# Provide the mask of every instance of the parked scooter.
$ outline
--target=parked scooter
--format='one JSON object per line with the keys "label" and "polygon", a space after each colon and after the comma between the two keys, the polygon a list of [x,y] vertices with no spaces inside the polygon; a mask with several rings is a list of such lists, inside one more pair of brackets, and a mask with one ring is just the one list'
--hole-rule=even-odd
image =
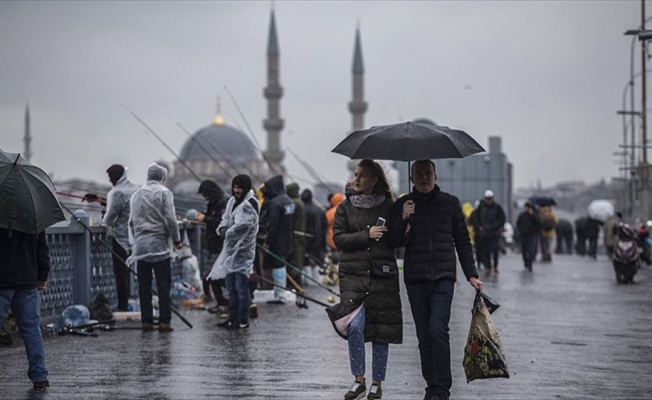
{"label": "parked scooter", "polygon": [[617,226],[617,240],[614,249],[612,261],[616,277],[618,283],[633,283],[633,278],[640,266],[640,257],[638,241],[639,237],[637,231],[633,229],[628,225],[621,222]]}

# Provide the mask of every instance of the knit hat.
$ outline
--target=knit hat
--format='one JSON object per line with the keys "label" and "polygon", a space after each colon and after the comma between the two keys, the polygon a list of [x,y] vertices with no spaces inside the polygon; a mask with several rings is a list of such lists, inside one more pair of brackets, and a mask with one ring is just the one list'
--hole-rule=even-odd
{"label": "knit hat", "polygon": [[252,187],[252,183],[251,178],[247,175],[241,174],[233,178],[231,186],[232,186],[236,185],[243,189],[243,193],[245,194],[249,192],[250,191]]}
{"label": "knit hat", "polygon": [[113,164],[113,165],[109,167],[106,171],[112,184],[115,185],[122,176],[124,174],[125,168],[125,167],[119,164]]}

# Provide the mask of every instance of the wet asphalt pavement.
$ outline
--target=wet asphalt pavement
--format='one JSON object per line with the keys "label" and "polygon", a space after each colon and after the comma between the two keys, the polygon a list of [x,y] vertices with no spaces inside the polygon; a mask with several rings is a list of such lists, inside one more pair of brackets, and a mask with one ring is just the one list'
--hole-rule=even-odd
{"label": "wet asphalt pavement", "polygon": [[[164,333],[129,330],[102,331],[95,337],[47,335],[45,342],[51,387],[42,392],[34,392],[26,375],[27,364],[21,340],[10,347],[0,346],[0,399],[342,399],[353,380],[349,370],[346,342],[335,334],[321,305],[309,303],[309,309],[300,309],[293,304],[283,306],[259,304],[259,315],[248,330],[228,331],[215,327],[219,318],[205,311],[185,309],[180,311],[195,325],[191,330],[173,316],[174,333]],[[652,268],[644,266],[635,278],[637,284],[617,286],[611,266],[604,256],[595,261],[573,256],[553,256],[553,264],[535,263],[533,273],[525,271],[518,256],[510,255],[501,258],[500,275],[488,276],[481,272],[487,294],[502,305],[492,317],[505,347],[511,378],[466,382],[461,362],[471,316],[470,309],[475,291],[465,282],[457,282],[451,324],[451,343],[453,376],[452,399],[652,399]],[[424,382],[420,373],[418,349],[408,302],[402,285],[404,316],[404,344],[390,346],[387,380],[383,384],[384,399],[421,400],[424,394]],[[329,292],[309,286],[306,293],[325,303]],[[367,345],[367,368],[370,373],[370,345]]]}

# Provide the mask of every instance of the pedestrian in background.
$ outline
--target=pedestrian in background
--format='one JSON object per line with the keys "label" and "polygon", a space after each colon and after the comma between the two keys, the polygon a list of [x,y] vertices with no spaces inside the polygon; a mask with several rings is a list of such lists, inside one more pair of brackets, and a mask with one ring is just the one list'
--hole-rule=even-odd
{"label": "pedestrian in background", "polygon": [[329,202],[331,206],[326,212],[325,215],[327,223],[327,244],[330,250],[331,258],[336,265],[339,261],[339,252],[333,240],[333,226],[336,210],[338,206],[344,199],[344,194],[337,192],[329,195]]}
{"label": "pedestrian in background", "polygon": [[[286,304],[287,300],[282,291],[279,287],[287,287],[286,262],[289,262],[293,249],[293,239],[295,208],[294,202],[287,196],[282,175],[277,175],[266,181],[262,190],[264,201],[262,206],[260,223],[265,225],[262,229],[266,233],[263,245],[265,252],[263,258],[263,277],[267,281],[263,281],[263,288],[268,289],[272,286],[274,291],[274,299],[268,302],[272,304]],[[274,285],[270,285],[270,281],[274,281]]]}
{"label": "pedestrian in background", "polygon": [[[223,289],[225,283],[223,279],[217,280],[209,280],[207,277],[211,270],[213,265],[223,248],[223,238],[217,233],[217,229],[221,222],[228,201],[228,197],[215,181],[209,180],[203,180],[198,189],[198,193],[202,195],[207,202],[206,213],[196,213],[195,219],[206,224],[202,238],[202,282],[204,293],[204,302],[209,303],[213,298],[217,301],[215,306],[207,309],[210,313],[220,313],[222,317],[228,315],[229,300],[224,296]],[[214,296],[211,296],[211,288]]]}
{"label": "pedestrian in background", "polygon": [[607,256],[611,259],[617,240],[617,226],[619,222],[619,218],[616,216],[612,216],[605,221],[603,228],[603,238],[604,244],[606,248]]}
{"label": "pedestrian in background", "polygon": [[521,244],[522,256],[525,268],[532,272],[532,266],[536,256],[537,242],[539,239],[539,234],[541,229],[540,225],[540,221],[534,206],[531,202],[527,201],[524,205],[523,210],[518,216],[516,225],[520,236]]}
{"label": "pedestrian in background", "polygon": [[[366,392],[365,369],[365,342],[372,342],[372,384],[366,399],[380,399],[382,395],[382,383],[385,379],[388,358],[389,344],[402,344],[402,318],[398,271],[394,257],[394,252],[387,244],[387,226],[378,224],[379,217],[388,220],[393,202],[393,197],[383,169],[378,163],[366,159],[360,161],[356,168],[353,181],[346,186],[346,199],[337,206],[333,227],[333,242],[341,252],[339,264],[339,281],[341,302],[327,309],[330,318],[339,334],[348,341],[350,369],[355,380],[350,390],[346,392],[344,399],[362,399]],[[381,276],[374,274],[374,261],[390,260],[395,268],[395,275]]]}
{"label": "pedestrian in background", "polygon": [[556,244],[555,249],[555,254],[573,254],[573,239],[574,237],[573,226],[569,220],[565,219],[559,219],[557,224],[555,227]]}
{"label": "pedestrian in background", "polygon": [[2,325],[10,308],[14,315],[25,347],[28,363],[27,375],[33,383],[33,389],[44,389],[49,386],[48,371],[45,361],[45,353],[42,334],[40,328],[38,297],[37,291],[42,291],[46,289],[48,276],[50,269],[49,251],[44,230],[36,235],[18,231],[0,228],[0,326]]}
{"label": "pedestrian in background", "polygon": [[552,210],[550,206],[542,206],[539,211],[539,215],[541,223],[540,237],[541,251],[541,262],[552,262],[551,251],[551,247],[552,241],[555,235],[555,228],[557,224],[557,216]]}
{"label": "pedestrian in background", "polygon": [[587,251],[587,245],[586,224],[588,220],[588,216],[584,216],[576,219],[574,223],[575,225],[576,242],[575,247],[576,253],[581,256],[585,256]]}
{"label": "pedestrian in background", "polygon": [[481,251],[479,257],[484,265],[488,274],[499,272],[498,265],[502,234],[506,220],[506,216],[502,208],[494,199],[494,193],[490,190],[485,190],[483,199],[475,210],[474,215],[477,231],[474,229],[476,233],[476,239],[482,242],[480,249]]}
{"label": "pedestrian in background", "polygon": [[259,217],[259,205],[252,188],[251,178],[247,175],[238,175],[232,181],[232,191],[233,195],[228,201],[224,215],[217,231],[224,241],[224,246],[211,271],[208,278],[212,280],[225,280],[230,302],[229,307],[229,317],[227,321],[218,324],[217,326],[232,330],[249,328],[250,308],[251,302],[250,281],[256,249],[256,235],[258,231]]}
{"label": "pedestrian in background", "polygon": [[[317,281],[319,280],[319,269],[324,266],[326,243],[327,222],[324,211],[313,200],[312,192],[307,188],[300,194],[305,206],[306,227],[305,230],[307,235],[305,258],[303,264],[304,268],[304,272]],[[305,281],[309,285],[313,282]]]}
{"label": "pedestrian in background", "polygon": [[449,322],[455,285],[458,259],[467,280],[478,291],[483,285],[478,276],[468,232],[459,199],[451,194],[442,191],[436,184],[437,178],[435,164],[430,160],[419,160],[412,165],[410,180],[414,184],[412,192],[398,199],[393,207],[389,224],[389,245],[394,248],[405,245],[404,278],[418,339],[422,374],[427,384],[425,400],[449,400],[452,383],[449,330]]}
{"label": "pedestrian in background", "polygon": [[107,234],[111,236],[113,268],[116,285],[117,302],[117,311],[128,311],[129,299],[131,292],[131,272],[125,262],[131,253],[131,248],[128,235],[128,226],[130,211],[130,197],[139,189],[138,185],[129,180],[127,176],[127,168],[119,164],[113,164],[106,171],[113,186],[107,196],[106,210],[102,222],[107,228]]}
{"label": "pedestrian in background", "polygon": [[133,237],[133,253],[128,262],[136,262],[137,266],[139,293],[142,327],[143,331],[153,331],[152,279],[155,274],[159,303],[159,332],[172,332],[171,319],[171,241],[178,250],[183,247],[177,223],[173,195],[171,191],[163,185],[167,176],[167,169],[153,162],[148,168],[146,184],[135,192],[131,197],[129,226]]}
{"label": "pedestrian in background", "polygon": [[301,270],[305,256],[306,246],[306,226],[305,205],[299,194],[300,189],[298,184],[293,182],[286,186],[286,192],[295,205],[293,243],[293,248],[292,253],[290,256],[290,263],[294,268],[290,267],[288,273],[294,280],[295,282],[300,283],[302,280],[302,276]]}
{"label": "pedestrian in background", "polygon": [[593,259],[597,259],[597,244],[598,238],[603,222],[597,219],[589,217],[586,223],[586,236],[588,240],[589,244],[588,251],[588,257]]}

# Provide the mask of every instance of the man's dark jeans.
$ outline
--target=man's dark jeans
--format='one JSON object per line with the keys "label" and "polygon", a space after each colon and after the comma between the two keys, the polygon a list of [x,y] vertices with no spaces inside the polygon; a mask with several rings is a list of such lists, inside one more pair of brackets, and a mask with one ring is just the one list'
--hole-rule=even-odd
{"label": "man's dark jeans", "polygon": [[128,311],[128,305],[131,288],[131,274],[127,266],[124,262],[129,256],[128,252],[113,238],[112,243],[112,247],[114,252],[112,256],[113,260],[113,270],[116,283],[116,289],[118,302],[117,307],[117,311]]}
{"label": "man's dark jeans", "polygon": [[455,282],[451,280],[437,280],[439,281],[413,284],[406,284],[407,292],[416,329],[420,353],[422,374],[428,385],[426,390],[429,395],[448,395],[452,384],[449,330],[449,323]]}
{"label": "man's dark jeans", "polygon": [[142,322],[153,323],[152,287],[153,271],[156,279],[159,309],[159,323],[170,323],[171,318],[171,299],[170,295],[171,287],[171,268],[170,257],[163,260],[155,262],[138,261],[137,266],[140,305]]}
{"label": "man's dark jeans", "polygon": [[523,260],[526,267],[532,266],[533,262],[535,261],[537,248],[537,244],[538,236],[532,235],[524,235],[521,239],[521,247]]}

